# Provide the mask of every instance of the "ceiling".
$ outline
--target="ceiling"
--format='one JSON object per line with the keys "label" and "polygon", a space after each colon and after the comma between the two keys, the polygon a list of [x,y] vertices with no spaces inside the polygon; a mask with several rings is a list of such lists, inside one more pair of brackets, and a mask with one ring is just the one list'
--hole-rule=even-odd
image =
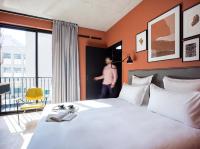
{"label": "ceiling", "polygon": [[17,12],[20,13],[53,19],[61,20],[69,22],[77,23],[79,26],[104,31],[106,31],[111,27],[117,22],[131,10],[141,2],[143,0],[0,0],[0,9]]}

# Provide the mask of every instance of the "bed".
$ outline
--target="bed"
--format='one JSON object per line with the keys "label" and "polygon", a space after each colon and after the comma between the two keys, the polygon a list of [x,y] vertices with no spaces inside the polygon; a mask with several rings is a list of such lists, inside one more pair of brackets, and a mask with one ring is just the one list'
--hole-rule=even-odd
{"label": "bed", "polygon": [[[120,98],[114,98],[110,99],[88,100],[74,103],[74,105],[79,107],[78,116],[70,122],[46,122],[46,117],[54,105],[50,105],[46,106],[43,112],[42,117],[29,144],[28,149],[105,149],[200,149],[200,129],[193,128],[176,121],[152,112],[147,111],[147,106],[136,106]],[[140,76],[156,74],[153,82],[161,85],[162,76],[166,75],[171,76],[189,78],[199,78],[200,68],[177,69],[173,69],[153,70],[145,71],[147,70],[132,71],[128,72],[130,77],[132,74]],[[66,105],[71,103],[65,103]]]}

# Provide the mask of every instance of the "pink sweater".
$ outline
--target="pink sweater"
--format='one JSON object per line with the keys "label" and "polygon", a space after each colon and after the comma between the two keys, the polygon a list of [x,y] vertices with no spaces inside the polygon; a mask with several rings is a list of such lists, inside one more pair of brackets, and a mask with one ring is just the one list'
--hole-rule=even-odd
{"label": "pink sweater", "polygon": [[103,79],[103,84],[105,85],[109,85],[110,84],[115,85],[115,84],[117,80],[117,71],[116,66],[112,65],[112,69],[111,67],[111,64],[107,65],[106,65],[103,70],[103,75],[98,78]]}

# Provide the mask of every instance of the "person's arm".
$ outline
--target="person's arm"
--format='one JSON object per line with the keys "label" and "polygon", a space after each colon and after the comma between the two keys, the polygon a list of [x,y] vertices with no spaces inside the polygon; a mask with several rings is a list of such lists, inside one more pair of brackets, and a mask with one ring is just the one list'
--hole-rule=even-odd
{"label": "person's arm", "polygon": [[100,80],[104,79],[104,74],[103,76],[104,72],[105,66],[104,68],[101,76],[95,77],[94,80],[97,80],[95,81]]}
{"label": "person's arm", "polygon": [[112,72],[113,76],[113,80],[111,86],[112,88],[115,87],[116,82],[118,77],[117,73],[117,69],[116,66],[113,66]]}
{"label": "person's arm", "polygon": [[102,74],[101,76],[95,77],[94,80],[100,80],[104,79],[104,76]]}

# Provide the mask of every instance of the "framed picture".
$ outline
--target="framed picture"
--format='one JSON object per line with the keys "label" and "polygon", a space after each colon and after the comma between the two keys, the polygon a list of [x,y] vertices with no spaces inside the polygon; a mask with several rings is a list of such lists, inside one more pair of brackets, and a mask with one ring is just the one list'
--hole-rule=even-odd
{"label": "framed picture", "polygon": [[147,49],[147,31],[146,30],[142,32],[137,34],[136,37],[136,52],[138,52],[143,51]]}
{"label": "framed picture", "polygon": [[200,59],[199,56],[199,48],[200,50],[199,42],[199,38],[195,38],[193,39],[187,40],[183,42],[183,61],[195,61]]}
{"label": "framed picture", "polygon": [[200,34],[200,3],[188,9],[183,12],[183,37],[186,38],[193,36],[198,35]]}
{"label": "framed picture", "polygon": [[180,5],[178,5],[167,12],[149,22],[148,23],[148,62],[158,61],[163,60],[171,59],[180,58]]}

